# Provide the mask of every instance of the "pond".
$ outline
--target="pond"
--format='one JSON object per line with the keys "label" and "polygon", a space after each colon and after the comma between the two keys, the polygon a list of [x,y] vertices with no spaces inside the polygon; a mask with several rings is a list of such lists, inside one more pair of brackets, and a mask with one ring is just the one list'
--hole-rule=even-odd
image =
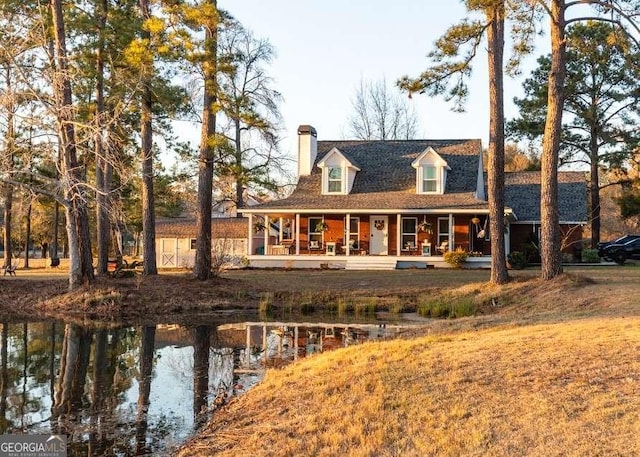
{"label": "pond", "polygon": [[373,339],[394,338],[405,326],[372,321],[343,323],[323,322],[214,322],[193,326],[172,325],[124,326],[56,322],[1,323],[0,384],[0,434],[67,434],[69,456],[98,456],[167,455],[190,436],[222,404],[232,396],[243,393],[260,380],[265,367],[278,367],[311,354]]}

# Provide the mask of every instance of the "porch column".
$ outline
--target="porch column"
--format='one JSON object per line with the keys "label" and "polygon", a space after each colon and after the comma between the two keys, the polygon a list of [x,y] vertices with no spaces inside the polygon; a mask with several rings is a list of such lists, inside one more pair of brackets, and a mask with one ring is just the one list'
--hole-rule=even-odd
{"label": "porch column", "polygon": [[396,239],[397,237],[396,244],[396,255],[401,255],[401,248],[402,248],[401,244],[402,240],[401,231],[401,215],[397,213],[396,220]]}
{"label": "porch column", "polygon": [[345,238],[344,242],[343,247],[345,249],[345,253],[348,257],[350,254],[350,215],[348,212],[345,217]]}
{"label": "porch column", "polygon": [[300,255],[300,214],[296,212],[295,219],[296,247],[295,251],[296,255]]}
{"label": "porch column", "polygon": [[510,223],[505,219],[506,223],[505,228],[504,238],[505,250],[505,255],[508,255],[510,252],[510,229],[511,231]]}
{"label": "porch column", "polygon": [[281,217],[279,217],[279,244],[281,244],[283,239],[283,218]]}
{"label": "porch column", "polygon": [[247,255],[252,255],[253,251],[253,214],[249,212],[248,219],[248,233],[247,252],[248,250]]}
{"label": "porch column", "polygon": [[270,229],[270,225],[268,213],[263,215],[264,221],[264,255],[268,255],[269,253],[268,249],[268,245]]}
{"label": "porch column", "polygon": [[455,248],[455,241],[454,236],[455,232],[454,225],[454,221],[453,214],[449,212],[449,250],[453,251]]}

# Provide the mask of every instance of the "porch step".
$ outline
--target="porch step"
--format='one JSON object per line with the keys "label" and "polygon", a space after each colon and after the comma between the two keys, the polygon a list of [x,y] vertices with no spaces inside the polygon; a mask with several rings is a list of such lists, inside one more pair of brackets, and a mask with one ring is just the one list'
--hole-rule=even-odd
{"label": "porch step", "polygon": [[374,256],[349,256],[346,261],[345,270],[395,270],[397,261],[396,257]]}

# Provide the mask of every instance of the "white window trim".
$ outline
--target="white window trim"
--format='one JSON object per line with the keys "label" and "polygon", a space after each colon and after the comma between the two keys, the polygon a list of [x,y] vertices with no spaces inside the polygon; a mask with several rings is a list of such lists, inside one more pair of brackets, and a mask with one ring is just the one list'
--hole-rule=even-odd
{"label": "white window trim", "polygon": [[[444,167],[438,164],[425,163],[420,165],[417,169],[417,194],[443,194],[444,171]],[[435,173],[436,191],[425,191],[424,189],[425,175],[424,171],[426,167],[432,167],[435,169]]]}
{"label": "white window trim", "polygon": [[[448,241],[448,249],[451,249],[451,222],[449,217],[438,217],[437,222],[437,240],[438,246],[441,246],[443,241]],[[440,232],[440,221],[446,221],[448,228],[446,232]]]}
{"label": "white window trim", "polygon": [[[327,166],[323,169],[323,173],[326,178],[322,180],[325,185],[325,194],[336,194],[338,195],[345,194],[346,182],[346,167],[342,166]],[[336,179],[330,179],[330,170],[337,167],[340,171],[340,191],[330,191],[330,183],[339,181]]]}
{"label": "white window trim", "polygon": [[[418,217],[402,217],[400,226],[401,228],[400,238],[402,243],[401,247],[401,251],[409,251],[409,250],[404,243],[404,238],[411,235],[414,237],[413,246],[414,250],[418,248],[417,240],[418,238]],[[404,220],[414,219],[415,223],[415,232],[404,232]]]}
{"label": "white window trim", "polygon": [[[324,243],[324,232],[317,232],[316,227],[319,222],[325,222],[324,217],[320,216],[310,216],[307,221],[308,225],[307,230],[308,228],[307,242],[310,244],[312,236],[316,237],[318,236],[320,237],[319,242],[319,247],[317,248],[322,248]],[[311,222],[312,220],[317,220],[313,225]]]}
{"label": "white window trim", "polygon": [[[350,237],[355,237],[356,239],[357,247],[360,248],[360,217],[358,216],[350,216],[347,223],[347,218],[344,219],[345,229],[344,234],[345,244],[348,245]],[[356,222],[357,230],[356,232],[351,231],[347,225],[349,223],[353,223],[354,221]]]}

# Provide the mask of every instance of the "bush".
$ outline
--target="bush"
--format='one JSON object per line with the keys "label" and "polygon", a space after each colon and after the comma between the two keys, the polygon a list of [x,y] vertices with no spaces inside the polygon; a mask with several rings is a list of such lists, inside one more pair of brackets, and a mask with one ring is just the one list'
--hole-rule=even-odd
{"label": "bush", "polygon": [[531,241],[525,245],[523,250],[527,263],[540,263],[540,255],[539,246]]}
{"label": "bush", "polygon": [[512,269],[522,269],[527,267],[528,263],[528,259],[526,254],[522,252],[518,251],[513,251],[508,254],[507,259]]}
{"label": "bush", "polygon": [[598,254],[598,250],[596,249],[583,249],[582,252],[582,259],[581,257],[582,262],[589,263],[600,263],[600,258]]}
{"label": "bush", "polygon": [[444,255],[444,260],[448,263],[454,268],[462,268],[466,262],[468,254],[460,248],[456,248],[456,251],[447,251]]}

